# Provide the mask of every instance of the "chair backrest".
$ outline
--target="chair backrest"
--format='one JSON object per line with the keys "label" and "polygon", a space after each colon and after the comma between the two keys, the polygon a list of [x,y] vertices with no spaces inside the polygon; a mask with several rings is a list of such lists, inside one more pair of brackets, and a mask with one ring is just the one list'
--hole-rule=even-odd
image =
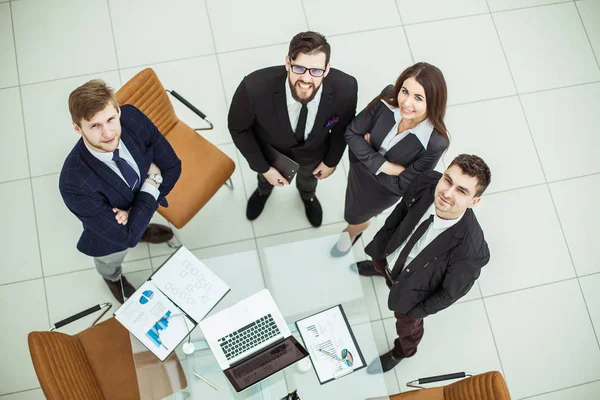
{"label": "chair backrest", "polygon": [[84,348],[76,337],[56,332],[31,332],[28,336],[28,342],[33,364],[45,397],[50,400],[104,400],[105,398],[88,361]]}
{"label": "chair backrest", "polygon": [[105,398],[111,400],[128,400],[140,397],[131,341],[129,332],[115,318],[111,318],[77,334],[76,336],[85,351],[88,361]]}
{"label": "chair backrest", "polygon": [[158,78],[155,72],[150,68],[146,68],[137,74],[124,85],[116,94],[117,100],[121,105],[126,104],[130,104],[141,110],[150,119],[163,135],[168,135],[169,131],[176,125],[179,120],[175,113],[171,102],[167,93]]}
{"label": "chair backrest", "polygon": [[504,379],[500,372],[496,371],[493,371],[482,374],[473,376],[454,383],[444,387],[444,400],[510,400],[510,395]]}

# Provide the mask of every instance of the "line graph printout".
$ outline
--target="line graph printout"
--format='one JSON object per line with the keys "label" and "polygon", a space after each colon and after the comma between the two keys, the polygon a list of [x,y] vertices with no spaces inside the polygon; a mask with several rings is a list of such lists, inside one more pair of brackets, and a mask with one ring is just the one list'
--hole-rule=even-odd
{"label": "line graph printout", "polygon": [[321,384],[334,380],[365,367],[365,362],[352,331],[347,321],[342,306],[338,305],[298,321],[296,323],[299,332],[309,353],[318,378]]}
{"label": "line graph printout", "polygon": [[156,272],[151,278],[152,282],[192,318],[197,322],[202,320],[230,289],[224,282],[185,247],[181,246]]}

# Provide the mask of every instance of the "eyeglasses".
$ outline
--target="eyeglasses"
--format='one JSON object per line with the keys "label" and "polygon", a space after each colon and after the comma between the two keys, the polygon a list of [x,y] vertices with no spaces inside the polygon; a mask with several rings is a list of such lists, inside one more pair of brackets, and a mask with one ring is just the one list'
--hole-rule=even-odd
{"label": "eyeglasses", "polygon": [[321,77],[324,75],[325,71],[324,69],[314,68],[308,68],[298,65],[291,65],[291,69],[295,74],[302,75],[308,70],[310,75],[314,77]]}

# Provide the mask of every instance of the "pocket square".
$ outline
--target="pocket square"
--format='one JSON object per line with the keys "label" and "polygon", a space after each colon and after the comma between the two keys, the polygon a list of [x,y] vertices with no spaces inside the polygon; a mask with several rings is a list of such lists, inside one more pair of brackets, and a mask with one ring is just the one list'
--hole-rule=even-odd
{"label": "pocket square", "polygon": [[340,119],[336,116],[332,118],[326,123],[325,127],[330,127],[336,123],[336,122]]}

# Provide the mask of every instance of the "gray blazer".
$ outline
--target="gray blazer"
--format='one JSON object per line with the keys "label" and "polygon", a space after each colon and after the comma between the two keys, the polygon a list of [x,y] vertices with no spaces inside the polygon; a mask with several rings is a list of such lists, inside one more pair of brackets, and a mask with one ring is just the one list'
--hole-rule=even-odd
{"label": "gray blazer", "polygon": [[[441,133],[434,129],[426,149],[415,135],[409,134],[392,148],[383,156],[379,152],[382,142],[395,124],[393,112],[379,100],[372,107],[368,107],[361,111],[348,126],[344,135],[350,149],[349,156],[351,163],[359,161],[363,163],[371,173],[375,175],[382,165],[387,161],[404,166],[406,170],[398,176],[389,176],[382,173],[378,175],[378,180],[387,187],[391,189],[399,195],[403,194],[415,177],[423,172],[434,168],[444,152],[448,147],[449,143]],[[393,96],[393,86],[389,85],[381,92],[382,96],[390,98]],[[365,133],[370,133],[370,145],[364,138]]]}

